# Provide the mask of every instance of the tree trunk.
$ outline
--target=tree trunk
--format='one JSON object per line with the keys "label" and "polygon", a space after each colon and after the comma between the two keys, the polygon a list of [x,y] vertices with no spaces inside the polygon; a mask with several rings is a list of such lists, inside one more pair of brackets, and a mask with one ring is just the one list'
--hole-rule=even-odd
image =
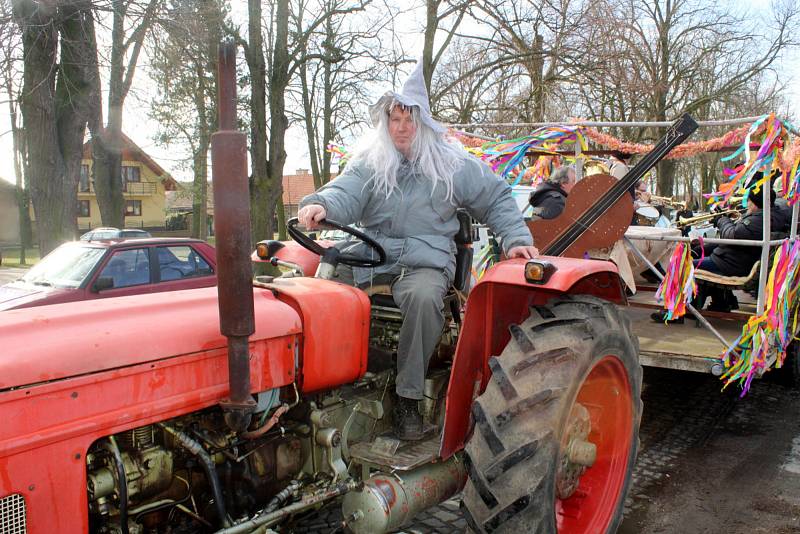
{"label": "tree trunk", "polygon": [[71,236],[63,234],[63,192],[64,162],[59,147],[58,133],[56,127],[55,90],[58,38],[57,28],[55,24],[55,7],[28,0],[15,0],[13,4],[14,17],[22,31],[22,38],[25,61],[21,106],[25,144],[29,148],[31,156],[26,159],[24,172],[29,182],[30,194],[37,220],[37,234],[40,252],[42,257]]}
{"label": "tree trunk", "polygon": [[30,201],[23,173],[23,161],[27,160],[25,145],[24,133],[19,126],[19,118],[17,109],[18,103],[12,87],[12,80],[10,74],[7,78],[7,89],[11,128],[13,153],[13,162],[15,174],[15,193],[18,210],[20,249],[20,265],[26,265],[26,250],[32,247],[31,223],[29,209]]}
{"label": "tree trunk", "polygon": [[544,59],[543,36],[537,32],[534,37],[533,46],[533,54],[530,63],[531,88],[532,106],[531,118],[532,122],[539,122],[544,121],[545,111],[545,97],[546,93],[544,85]]}
{"label": "tree trunk", "polygon": [[107,129],[92,135],[93,178],[95,191],[103,225],[113,227],[124,228],[124,199],[122,191],[121,174],[121,143],[120,136],[115,136]]}
{"label": "tree trunk", "polygon": [[[323,84],[324,88],[323,119],[322,154],[321,185],[328,183],[331,178],[331,154],[327,149],[328,145],[333,141],[335,126],[333,123],[333,100],[334,94],[332,66],[330,62],[326,61],[323,67]],[[334,38],[331,20],[329,19],[326,24],[327,37],[332,43]]]}
{"label": "tree trunk", "polygon": [[436,33],[438,29],[438,10],[441,0],[426,0],[426,22],[424,36],[422,57],[423,67],[423,76],[428,94],[430,95],[432,77],[435,66],[433,63],[433,55]]}
{"label": "tree trunk", "polygon": [[125,37],[124,22],[127,8],[125,0],[113,0],[112,5],[113,14],[112,43],[108,101],[108,122],[105,129],[92,141],[94,162],[93,169],[95,187],[103,225],[122,228],[125,224],[125,205],[121,172],[123,143],[122,138],[122,109],[124,102],[124,81]]}
{"label": "tree trunk", "polygon": [[191,235],[192,237],[205,240],[208,236],[207,196],[208,198],[207,185],[208,174],[207,155],[209,145],[206,140],[202,140],[199,144],[198,150],[194,155],[193,160],[194,180],[192,188],[193,192],[192,199],[192,222]]}
{"label": "tree trunk", "polygon": [[65,173],[63,184],[64,209],[62,215],[63,234],[76,239],[78,231],[77,225],[78,205],[77,194],[80,177],[83,148],[87,123],[95,106],[99,105],[99,79],[97,75],[97,51],[91,2],[87,0],[77,0],[60,7],[61,62],[56,90],[56,112],[59,143],[65,166]]}
{"label": "tree trunk", "polygon": [[[122,128],[122,119],[124,102],[130,87],[144,37],[153,19],[156,9],[160,3],[156,0],[150,0],[140,23],[128,38],[125,33],[125,20],[129,3],[127,0],[112,0],[113,21],[112,28],[112,43],[108,98],[108,122],[105,129],[96,128],[92,131],[93,137],[92,141],[94,162],[93,171],[97,198],[103,223],[109,226],[124,227],[125,200],[123,194],[122,171],[122,151],[124,147]],[[133,46],[125,68],[126,54],[130,45]]]}
{"label": "tree trunk", "polygon": [[253,244],[262,239],[271,239],[274,231],[273,221],[275,204],[267,167],[266,97],[266,68],[263,49],[263,40],[261,24],[262,12],[260,0],[248,0],[248,13],[249,41],[246,51],[246,57],[251,78],[251,93],[250,120],[251,136],[250,143],[252,175],[250,180],[251,200],[251,239]]}
{"label": "tree trunk", "polygon": [[267,200],[277,213],[279,239],[283,240],[287,239],[285,214],[282,196],[282,180],[284,165],[286,160],[285,143],[285,135],[288,128],[288,121],[285,111],[285,93],[289,83],[289,71],[288,36],[289,0],[277,0],[275,38],[273,52],[272,69],[270,75],[270,127],[268,177],[269,188]]}
{"label": "tree trunk", "polygon": [[196,69],[198,80],[198,85],[195,94],[195,105],[198,115],[198,121],[201,126],[200,139],[197,145],[197,151],[193,156],[193,163],[194,177],[192,203],[192,224],[191,235],[196,238],[206,240],[208,230],[207,203],[207,187],[208,171],[207,158],[210,141],[210,133],[208,127],[208,112],[206,105],[206,94],[205,79],[202,64],[197,64]]}
{"label": "tree trunk", "polygon": [[[311,168],[315,189],[319,189],[323,185],[320,166],[320,158],[317,152],[316,140],[317,128],[315,127],[314,120],[315,111],[313,107],[313,94],[311,89],[309,89],[307,78],[307,67],[308,63],[306,61],[298,70],[301,85],[301,95],[304,115]],[[322,153],[327,153],[324,149]],[[327,90],[327,86],[323,89]]]}

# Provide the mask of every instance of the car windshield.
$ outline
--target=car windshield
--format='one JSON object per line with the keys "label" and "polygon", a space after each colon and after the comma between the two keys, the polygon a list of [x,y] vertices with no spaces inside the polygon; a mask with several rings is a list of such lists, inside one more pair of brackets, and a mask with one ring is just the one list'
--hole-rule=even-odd
{"label": "car windshield", "polygon": [[335,229],[337,230],[325,230],[320,233],[320,239],[327,240],[335,241],[348,240],[351,236],[345,232],[341,230]]}
{"label": "car windshield", "polygon": [[104,248],[77,246],[68,245],[59,247],[46,256],[22,277],[22,281],[36,285],[66,288],[78,288],[105,252]]}
{"label": "car windshield", "polygon": [[91,237],[92,240],[112,239],[115,238],[119,235],[119,230],[107,230],[105,231],[95,231]]}

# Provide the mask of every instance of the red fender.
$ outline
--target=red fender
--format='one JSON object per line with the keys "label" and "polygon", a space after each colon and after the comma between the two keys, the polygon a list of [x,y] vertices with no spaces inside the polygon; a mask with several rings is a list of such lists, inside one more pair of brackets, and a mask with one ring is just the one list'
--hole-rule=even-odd
{"label": "red fender", "polygon": [[566,294],[589,294],[620,304],[625,304],[627,300],[616,266],[608,261],[575,259],[558,257],[542,257],[558,268],[546,284],[529,284],[524,277],[524,266],[527,260],[518,259],[501,262],[488,271],[470,293],[466,306],[466,312],[457,346],[447,393],[445,420],[440,451],[441,458],[447,458],[464,447],[471,425],[470,411],[472,402],[485,388],[490,376],[488,361],[490,356],[500,354],[510,338],[508,327],[527,318],[530,306],[544,304],[552,298]]}

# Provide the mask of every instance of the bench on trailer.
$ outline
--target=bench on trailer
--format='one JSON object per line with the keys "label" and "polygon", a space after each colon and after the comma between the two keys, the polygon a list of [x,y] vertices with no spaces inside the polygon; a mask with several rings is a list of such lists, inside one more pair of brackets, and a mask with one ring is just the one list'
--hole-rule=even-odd
{"label": "bench on trailer", "polygon": [[743,289],[746,284],[756,279],[759,273],[760,265],[760,261],[756,261],[748,274],[744,276],[729,276],[700,269],[695,270],[695,279],[697,283],[702,283],[714,287],[718,287],[731,290],[738,289]]}
{"label": "bench on trailer", "polygon": [[699,310],[703,308],[708,297],[713,295],[713,301],[717,309],[710,307],[708,311],[713,311],[725,313],[739,308],[738,300],[733,293],[734,290],[744,290],[753,284],[757,284],[760,271],[760,261],[756,261],[747,275],[743,276],[729,276],[700,269],[695,271],[695,280],[698,286],[698,290],[693,305]]}

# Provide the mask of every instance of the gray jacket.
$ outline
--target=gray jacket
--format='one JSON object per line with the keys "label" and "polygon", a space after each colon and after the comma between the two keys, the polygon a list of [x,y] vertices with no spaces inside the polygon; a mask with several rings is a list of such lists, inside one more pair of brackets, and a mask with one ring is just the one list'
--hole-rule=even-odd
{"label": "gray jacket", "polygon": [[[455,271],[455,257],[456,247],[453,239],[459,228],[456,212],[457,208],[464,208],[477,220],[488,225],[493,232],[500,237],[505,251],[517,246],[532,245],[532,237],[512,196],[510,186],[476,158],[468,158],[455,174],[453,202],[447,201],[445,188],[440,184],[434,189],[432,181],[412,169],[409,163],[398,171],[398,187],[388,198],[373,190],[372,173],[362,162],[351,161],[344,173],[314,193],[303,198],[300,205],[319,204],[325,208],[327,218],[343,224],[359,224],[364,232],[382,245],[387,255],[387,263],[374,269],[372,274],[400,273],[403,267],[426,267],[442,269],[452,282]],[[366,257],[375,257],[367,245],[359,242],[346,250]],[[370,279],[370,269],[355,268],[354,272],[356,283],[364,283]]]}

